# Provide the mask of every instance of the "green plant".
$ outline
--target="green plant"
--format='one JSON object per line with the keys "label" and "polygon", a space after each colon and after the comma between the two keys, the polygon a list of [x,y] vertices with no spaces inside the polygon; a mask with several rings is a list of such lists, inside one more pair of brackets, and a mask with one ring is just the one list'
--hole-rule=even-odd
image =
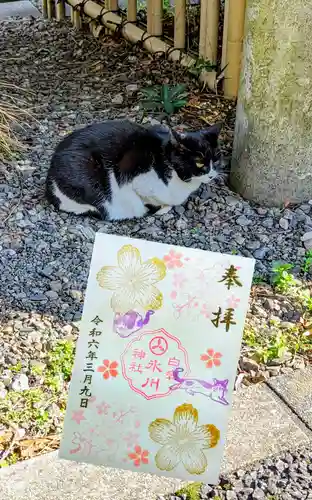
{"label": "green plant", "polygon": [[195,482],[187,485],[178,490],[175,494],[176,496],[185,497],[185,500],[200,500],[200,491],[202,486],[202,482]]}
{"label": "green plant", "polygon": [[260,363],[266,363],[274,359],[281,358],[287,353],[293,355],[311,350],[312,344],[311,338],[306,336],[303,328],[299,325],[284,328],[276,321],[271,323],[270,327],[267,326],[256,331],[255,329],[248,327],[244,328],[243,340],[244,344],[249,347],[250,356]]}
{"label": "green plant", "polygon": [[48,365],[47,374],[51,377],[58,377],[61,373],[65,381],[69,381],[70,379],[73,366],[74,356],[74,345],[73,341],[64,340],[58,342],[48,355],[48,360],[47,367]]}
{"label": "green plant", "polygon": [[310,271],[312,264],[312,250],[308,250],[305,255],[303,265],[302,263],[301,269],[303,273],[307,273]]}
{"label": "green plant", "polygon": [[293,276],[293,275],[288,272],[290,270],[294,267],[294,265],[285,263],[286,264],[276,263],[272,267],[273,278],[272,280],[273,284],[277,290],[283,293],[289,292],[291,288],[296,286],[297,282]]}
{"label": "green plant", "polygon": [[263,275],[255,275],[254,277],[253,275],[253,279],[252,281],[253,285],[256,285],[266,283],[266,277]]}
{"label": "green plant", "polygon": [[9,370],[13,372],[11,373],[19,373],[21,371],[22,367],[22,365],[20,361],[17,364],[9,367]]}
{"label": "green plant", "polygon": [[167,85],[169,84],[164,84],[160,86],[150,87],[142,89],[143,98],[141,102],[142,107],[147,110],[151,111],[155,111],[164,112],[169,116],[176,112],[187,104],[187,97],[186,86],[183,84],[179,84],[172,86]]}
{"label": "green plant", "polygon": [[217,66],[209,61],[204,59],[205,58],[199,57],[201,58],[196,59],[193,65],[188,68],[189,73],[193,75],[198,78],[201,74],[203,71],[210,72],[217,70]]}

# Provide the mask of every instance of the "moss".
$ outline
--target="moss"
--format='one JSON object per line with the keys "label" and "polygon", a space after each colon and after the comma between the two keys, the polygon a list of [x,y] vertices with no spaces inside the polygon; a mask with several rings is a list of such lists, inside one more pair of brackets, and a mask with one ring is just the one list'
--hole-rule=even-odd
{"label": "moss", "polygon": [[187,485],[188,486],[183,487],[174,494],[177,496],[183,497],[187,500],[199,500],[200,498],[200,491],[202,486],[202,482],[195,482]]}
{"label": "moss", "polygon": [[287,0],[249,0],[248,4],[242,82],[239,99],[232,179],[232,182],[245,197],[273,205],[280,205],[287,201],[297,202],[308,198],[312,188],[312,172],[310,167],[312,150],[311,136],[312,130],[312,60],[310,56],[312,49],[312,40],[310,34],[312,27],[312,19],[306,0],[295,0],[291,3]]}

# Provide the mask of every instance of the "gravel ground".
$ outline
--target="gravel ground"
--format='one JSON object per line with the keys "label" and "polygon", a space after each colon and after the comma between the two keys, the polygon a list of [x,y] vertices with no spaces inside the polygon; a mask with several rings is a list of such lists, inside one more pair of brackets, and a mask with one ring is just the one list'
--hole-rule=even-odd
{"label": "gravel ground", "polygon": [[[113,233],[230,253],[234,252],[257,259],[256,271],[265,277],[270,271],[274,260],[300,262],[305,252],[301,239],[304,233],[312,229],[312,205],[307,204],[291,209],[268,209],[250,204],[233,193],[223,184],[207,185],[183,206],[178,207],[162,217],[148,217],[142,220],[107,224],[100,221],[55,212],[44,199],[44,184],[49,160],[55,144],[71,130],[96,120],[115,117],[143,118],[135,95],[143,82],[180,78],[171,63],[162,63],[161,75],[148,56],[138,57],[123,44],[107,43],[102,49],[92,37],[86,37],[65,25],[35,20],[18,22],[13,20],[0,23],[0,49],[2,64],[2,77],[34,94],[27,94],[31,111],[37,120],[29,120],[28,127],[20,131],[21,140],[29,146],[26,155],[2,166],[4,175],[1,184],[0,260],[2,281],[0,307],[3,324],[0,340],[0,365],[9,366],[21,358],[26,365],[30,359],[43,357],[50,344],[55,338],[66,337],[72,333],[72,327],[80,318],[94,236],[98,228]],[[227,119],[223,136],[225,149],[230,146],[232,134],[227,105],[220,101],[216,107],[211,96],[211,110],[205,111],[205,116]],[[268,318],[276,308],[281,316],[289,320],[287,307],[281,307],[271,302],[261,314]],[[176,119],[177,123],[187,125],[195,123],[192,115],[180,114]]]}
{"label": "gravel ground", "polygon": [[[177,207],[163,217],[149,217],[137,221],[110,223],[55,212],[44,198],[44,184],[50,157],[57,142],[71,130],[105,118],[126,117],[140,121],[153,119],[144,116],[138,104],[138,90],[147,84],[187,82],[190,93],[190,106],[174,118],[173,125],[199,127],[206,121],[224,120],[222,146],[226,156],[230,153],[233,131],[233,105],[219,97],[199,92],[182,70],[170,63],[156,61],[121,42],[108,40],[101,46],[93,37],[77,32],[67,24],[38,20],[11,20],[0,23],[1,78],[28,91],[22,94],[28,101],[33,118],[29,117],[24,128],[18,131],[21,141],[28,146],[25,155],[0,166],[0,270],[2,279],[0,293],[0,366],[6,370],[21,361],[22,368],[13,381],[5,375],[0,376],[0,398],[5,396],[8,390],[23,390],[30,386],[29,367],[39,363],[44,366],[47,354],[56,339],[75,339],[81,314],[94,236],[99,229],[108,232],[227,253],[235,253],[256,258],[256,274],[265,278],[270,275],[273,261],[278,260],[301,264],[307,248],[312,248],[312,203],[281,209],[266,209],[243,200],[221,182],[203,188],[183,206]],[[300,312],[292,302],[273,293],[270,286],[262,286],[252,294],[248,322],[252,325],[267,324],[272,317],[294,326],[300,319]],[[275,361],[270,367],[248,360],[248,347],[241,352],[240,371],[249,373],[249,382],[256,382],[283,371],[304,366],[303,359],[289,358]],[[20,95],[19,89],[12,89],[12,95]]]}
{"label": "gravel ground", "polygon": [[[231,500],[289,500],[298,499],[307,500],[312,498],[312,452],[308,449],[302,449],[295,452],[289,452],[284,454],[277,458],[272,459],[268,459],[256,464],[251,469],[238,471],[234,474],[221,477],[219,487],[212,487],[204,484],[200,490],[200,499]],[[182,494],[178,496],[169,496],[167,500],[177,500],[186,497]],[[160,495],[159,500],[165,500]]]}

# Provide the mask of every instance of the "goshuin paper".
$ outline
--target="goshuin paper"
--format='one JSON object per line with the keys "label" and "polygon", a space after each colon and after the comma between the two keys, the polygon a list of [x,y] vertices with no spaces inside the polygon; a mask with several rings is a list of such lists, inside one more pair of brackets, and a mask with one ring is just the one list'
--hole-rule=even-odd
{"label": "goshuin paper", "polygon": [[254,260],[233,255],[227,255],[99,233],[96,237],[90,270],[83,315],[65,420],[64,433],[60,451],[61,458],[191,480],[200,480],[212,484],[218,481],[224,446],[244,322],[247,309],[254,265]]}

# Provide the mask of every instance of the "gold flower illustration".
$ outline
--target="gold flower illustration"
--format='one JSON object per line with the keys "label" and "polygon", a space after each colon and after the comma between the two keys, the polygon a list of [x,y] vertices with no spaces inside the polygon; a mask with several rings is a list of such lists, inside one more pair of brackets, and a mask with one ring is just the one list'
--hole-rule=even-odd
{"label": "gold flower illustration", "polygon": [[125,313],[139,306],[145,310],[157,310],[161,308],[163,300],[163,294],[153,285],[165,278],[166,272],[166,267],[163,261],[155,257],[144,262],[142,262],[139,250],[131,245],[125,245],[118,251],[117,256],[118,266],[105,266],[101,268],[96,277],[98,282],[101,287],[113,291],[111,302],[111,306],[114,312]]}
{"label": "gold flower illustration", "polygon": [[153,421],[149,426],[149,433],[152,440],[163,445],[156,454],[155,459],[157,467],[161,470],[171,471],[181,462],[186,470],[191,474],[201,474],[206,470],[207,464],[207,460],[203,451],[216,446],[220,438],[220,432],[213,424],[198,425],[198,411],[190,404],[183,404],[175,409],[173,423],[169,420],[160,418]]}

